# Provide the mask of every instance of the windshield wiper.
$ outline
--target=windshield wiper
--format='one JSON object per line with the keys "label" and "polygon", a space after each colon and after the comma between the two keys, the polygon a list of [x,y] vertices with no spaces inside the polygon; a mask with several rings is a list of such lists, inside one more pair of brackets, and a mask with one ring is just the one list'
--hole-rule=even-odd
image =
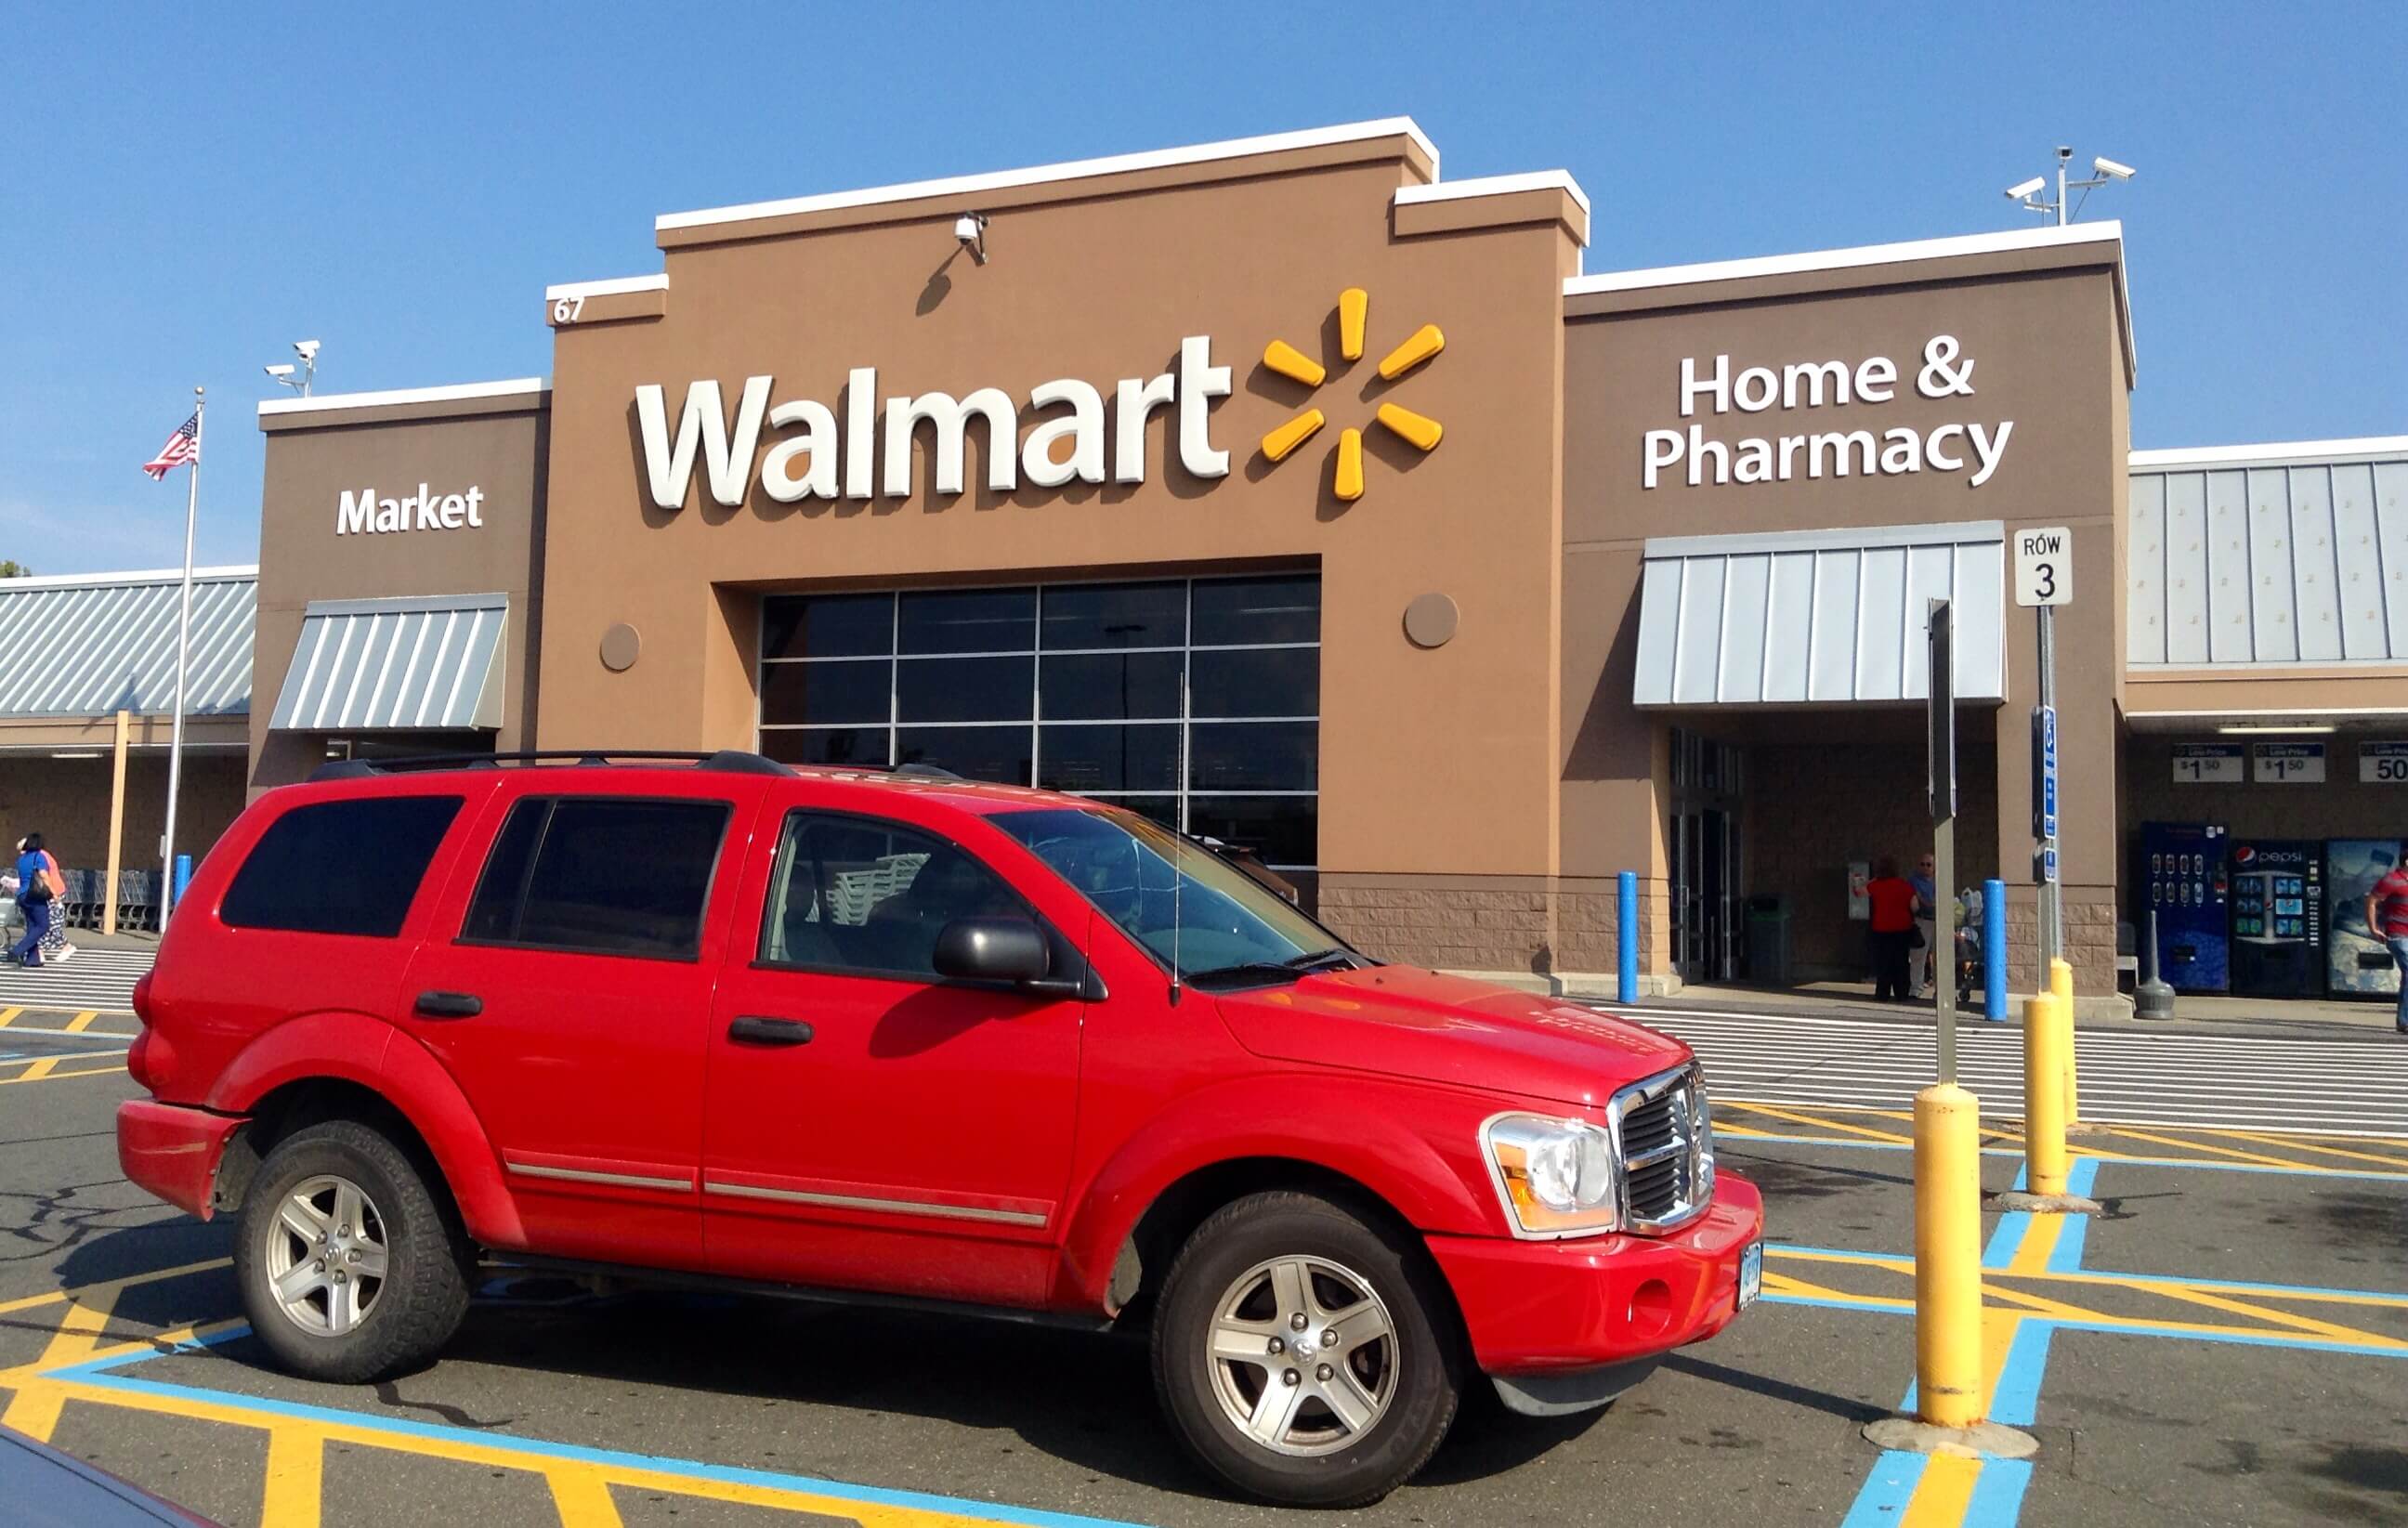
{"label": "windshield wiper", "polygon": [[1200,983],[1226,978],[1265,978],[1274,980],[1291,980],[1322,971],[1354,967],[1356,959],[1351,952],[1337,949],[1308,952],[1282,961],[1248,961],[1190,973],[1186,980]]}

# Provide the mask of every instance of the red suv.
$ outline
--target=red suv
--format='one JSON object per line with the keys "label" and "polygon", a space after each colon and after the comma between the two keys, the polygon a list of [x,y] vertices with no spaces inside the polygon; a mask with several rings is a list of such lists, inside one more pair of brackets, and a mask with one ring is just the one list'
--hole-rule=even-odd
{"label": "red suv", "polygon": [[793,769],[746,753],[666,763],[623,754],[429,768],[344,763],[253,804],[200,868],[140,989],[132,1075],[156,1096],[121,1107],[120,1159],[132,1180],[195,1215],[240,1211],[235,1266],[255,1335],[295,1373],[363,1382],[428,1362],[460,1322],[479,1260],[1031,1314],[1087,1327],[1145,1322],[1162,1406],[1194,1456],[1231,1486],[1281,1503],[1362,1504],[1409,1478],[1439,1446],[1474,1369],[1515,1409],[1540,1415],[1604,1405],[1673,1349],[1718,1332],[1756,1292],[1762,1207],[1752,1186],[1715,1170],[1707,1101],[1691,1051],[1679,1041],[1587,1009],[1368,958],[1225,859],[1132,813],[1073,796],[907,774]]}

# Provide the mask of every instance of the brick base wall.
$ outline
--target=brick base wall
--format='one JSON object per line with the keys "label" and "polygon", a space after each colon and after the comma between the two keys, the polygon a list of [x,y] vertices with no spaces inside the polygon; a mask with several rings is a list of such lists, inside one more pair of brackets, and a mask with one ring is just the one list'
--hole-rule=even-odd
{"label": "brick base wall", "polygon": [[[30,831],[39,831],[61,867],[100,870],[107,865],[112,760],[105,755],[96,759],[56,760],[44,756],[0,756],[0,849]],[[198,861],[246,806],[246,760],[237,755],[206,754],[184,759],[179,793],[177,848]],[[122,867],[156,870],[160,836],[164,829],[167,763],[163,755],[145,753],[128,759]]]}
{"label": "brick base wall", "polygon": [[[1359,875],[1323,871],[1318,887],[1320,919],[1357,946],[1383,958],[1436,968],[1549,976],[1565,972],[1599,973],[1616,970],[1619,955],[1617,933],[1618,893],[1615,881],[1569,878]],[[1641,880],[1638,963],[1642,973],[1659,975],[1670,970],[1670,890],[1662,880]]]}

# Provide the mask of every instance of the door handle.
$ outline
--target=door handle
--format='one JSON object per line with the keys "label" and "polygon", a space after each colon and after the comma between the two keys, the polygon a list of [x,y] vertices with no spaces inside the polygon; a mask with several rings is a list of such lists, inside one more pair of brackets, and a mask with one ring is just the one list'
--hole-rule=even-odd
{"label": "door handle", "polygon": [[459,1019],[480,1016],[482,1007],[481,999],[474,994],[452,992],[430,991],[420,993],[415,1001],[414,1011],[418,1016],[432,1019]]}
{"label": "door handle", "polygon": [[727,1033],[730,1039],[738,1043],[769,1047],[788,1047],[809,1044],[814,1035],[810,1023],[784,1019],[757,1016],[741,1016],[731,1021]]}

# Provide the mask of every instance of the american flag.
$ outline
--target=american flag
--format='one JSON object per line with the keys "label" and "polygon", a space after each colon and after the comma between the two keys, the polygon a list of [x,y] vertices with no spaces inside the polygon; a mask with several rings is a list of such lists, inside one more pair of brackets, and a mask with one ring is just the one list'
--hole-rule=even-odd
{"label": "american flag", "polygon": [[198,458],[198,416],[197,411],[169,436],[154,458],[140,469],[154,480],[163,480],[170,470],[189,463],[196,463]]}

